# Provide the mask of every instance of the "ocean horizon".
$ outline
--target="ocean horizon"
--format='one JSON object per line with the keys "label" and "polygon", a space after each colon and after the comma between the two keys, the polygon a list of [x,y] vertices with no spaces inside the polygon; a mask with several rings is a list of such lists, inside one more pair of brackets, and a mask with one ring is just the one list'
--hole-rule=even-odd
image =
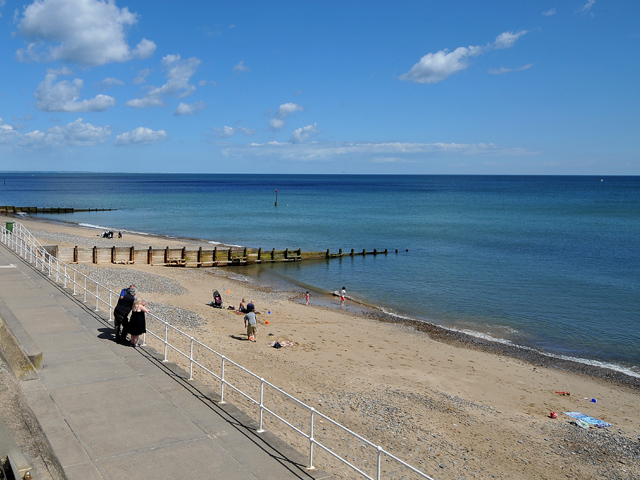
{"label": "ocean horizon", "polygon": [[151,174],[3,172],[0,205],[118,209],[113,211],[47,215],[37,217],[100,228],[197,239],[207,242],[253,247],[323,251],[388,249],[390,254],[254,267],[243,271],[260,281],[285,285],[323,295],[346,286],[349,296],[392,315],[429,322],[443,327],[559,357],[602,366],[640,377],[640,186],[640,177],[597,176],[351,175],[281,175]]}

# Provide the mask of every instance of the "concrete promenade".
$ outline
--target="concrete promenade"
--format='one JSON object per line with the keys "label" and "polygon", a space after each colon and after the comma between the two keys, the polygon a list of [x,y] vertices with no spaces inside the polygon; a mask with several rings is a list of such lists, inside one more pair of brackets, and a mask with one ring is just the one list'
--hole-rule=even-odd
{"label": "concrete promenade", "polygon": [[0,244],[0,316],[28,337],[42,352],[42,367],[31,380],[21,380],[21,387],[68,478],[74,480],[150,478],[155,479],[330,479],[327,474],[319,470],[306,471],[306,458],[269,432],[256,434],[257,423],[232,405],[215,403],[218,395],[196,382],[189,382],[187,374],[173,364],[163,363],[158,353],[145,347],[136,349],[113,342],[112,325],[91,308],[78,302]]}

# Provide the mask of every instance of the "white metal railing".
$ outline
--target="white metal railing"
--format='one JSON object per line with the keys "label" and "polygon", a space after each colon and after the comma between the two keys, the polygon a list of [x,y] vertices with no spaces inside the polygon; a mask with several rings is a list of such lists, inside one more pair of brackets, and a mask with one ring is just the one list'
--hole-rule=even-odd
{"label": "white metal railing", "polygon": [[[168,322],[152,314],[148,314],[147,334],[163,344],[164,361],[168,361],[169,349],[189,363],[189,380],[193,380],[194,366],[219,381],[220,403],[225,403],[225,387],[229,388],[243,399],[259,408],[259,433],[264,432],[264,413],[269,414],[309,441],[308,470],[314,469],[314,451],[316,446],[366,479],[381,480],[383,473],[383,462],[387,467],[384,474],[390,476],[389,468],[402,469],[398,476],[406,477],[407,470],[422,478],[433,480],[431,477],[325,415],[189,335]],[[51,278],[55,275],[55,283],[61,283],[68,289],[70,283],[75,297],[79,289],[85,303],[95,301],[95,312],[100,311],[101,307],[108,310],[109,321],[112,321],[112,310],[120,295],[51,255],[21,223],[14,222],[12,233],[0,224],[0,241],[23,259]],[[376,469],[374,474],[365,473],[364,467],[355,465],[317,438],[317,418],[323,423],[327,422],[340,432],[348,435],[360,442],[362,446],[374,449],[370,456],[376,460],[368,465],[368,470]],[[294,413],[298,408],[308,413],[308,430],[276,411],[274,406],[269,407],[264,403],[267,393],[280,395],[292,403]],[[231,382],[242,383],[243,377],[229,379],[230,367],[250,378],[247,387],[238,386]],[[253,396],[241,388],[257,390]],[[215,372],[211,364],[212,360],[219,365]],[[146,334],[143,338],[143,346],[146,341]]]}

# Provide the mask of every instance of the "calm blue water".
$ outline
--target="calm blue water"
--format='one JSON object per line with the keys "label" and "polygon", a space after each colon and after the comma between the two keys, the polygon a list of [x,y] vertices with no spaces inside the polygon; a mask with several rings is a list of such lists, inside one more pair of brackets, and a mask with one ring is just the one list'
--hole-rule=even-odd
{"label": "calm blue water", "polygon": [[[611,364],[640,373],[640,177],[407,176],[191,175],[165,174],[58,174],[0,173],[0,204],[16,205],[115,208],[119,211],[50,216],[55,219],[120,229],[189,237],[269,249],[300,248],[304,250],[399,249],[400,253],[383,256],[280,265],[262,268],[262,275],[273,275],[319,291],[335,291],[345,284],[349,295],[399,315],[428,320],[448,327],[472,331],[555,354]],[[273,206],[278,188],[278,207]]]}

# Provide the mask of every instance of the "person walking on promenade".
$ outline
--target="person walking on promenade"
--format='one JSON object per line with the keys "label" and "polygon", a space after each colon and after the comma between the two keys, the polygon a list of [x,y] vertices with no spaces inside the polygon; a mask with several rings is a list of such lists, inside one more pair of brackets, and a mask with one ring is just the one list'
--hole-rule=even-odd
{"label": "person walking on promenade", "polygon": [[139,336],[144,333],[146,333],[146,322],[145,313],[151,311],[146,307],[147,303],[144,299],[136,299],[133,304],[131,316],[128,327],[128,330],[131,335],[131,343],[133,347],[139,347]]}
{"label": "person walking on promenade", "polygon": [[343,286],[341,291],[340,292],[340,305],[342,309],[344,306],[346,294],[346,288],[347,287]]}
{"label": "person walking on promenade", "polygon": [[120,297],[113,313],[114,317],[115,337],[115,341],[119,343],[126,341],[128,318],[128,316],[132,309],[135,299],[136,291],[136,287],[130,287],[126,292],[124,296]]}
{"label": "person walking on promenade", "polygon": [[249,303],[247,307],[248,313],[244,317],[244,324],[247,330],[247,336],[249,341],[256,342],[257,334],[257,319],[256,315],[254,311],[254,307],[252,303]]}

